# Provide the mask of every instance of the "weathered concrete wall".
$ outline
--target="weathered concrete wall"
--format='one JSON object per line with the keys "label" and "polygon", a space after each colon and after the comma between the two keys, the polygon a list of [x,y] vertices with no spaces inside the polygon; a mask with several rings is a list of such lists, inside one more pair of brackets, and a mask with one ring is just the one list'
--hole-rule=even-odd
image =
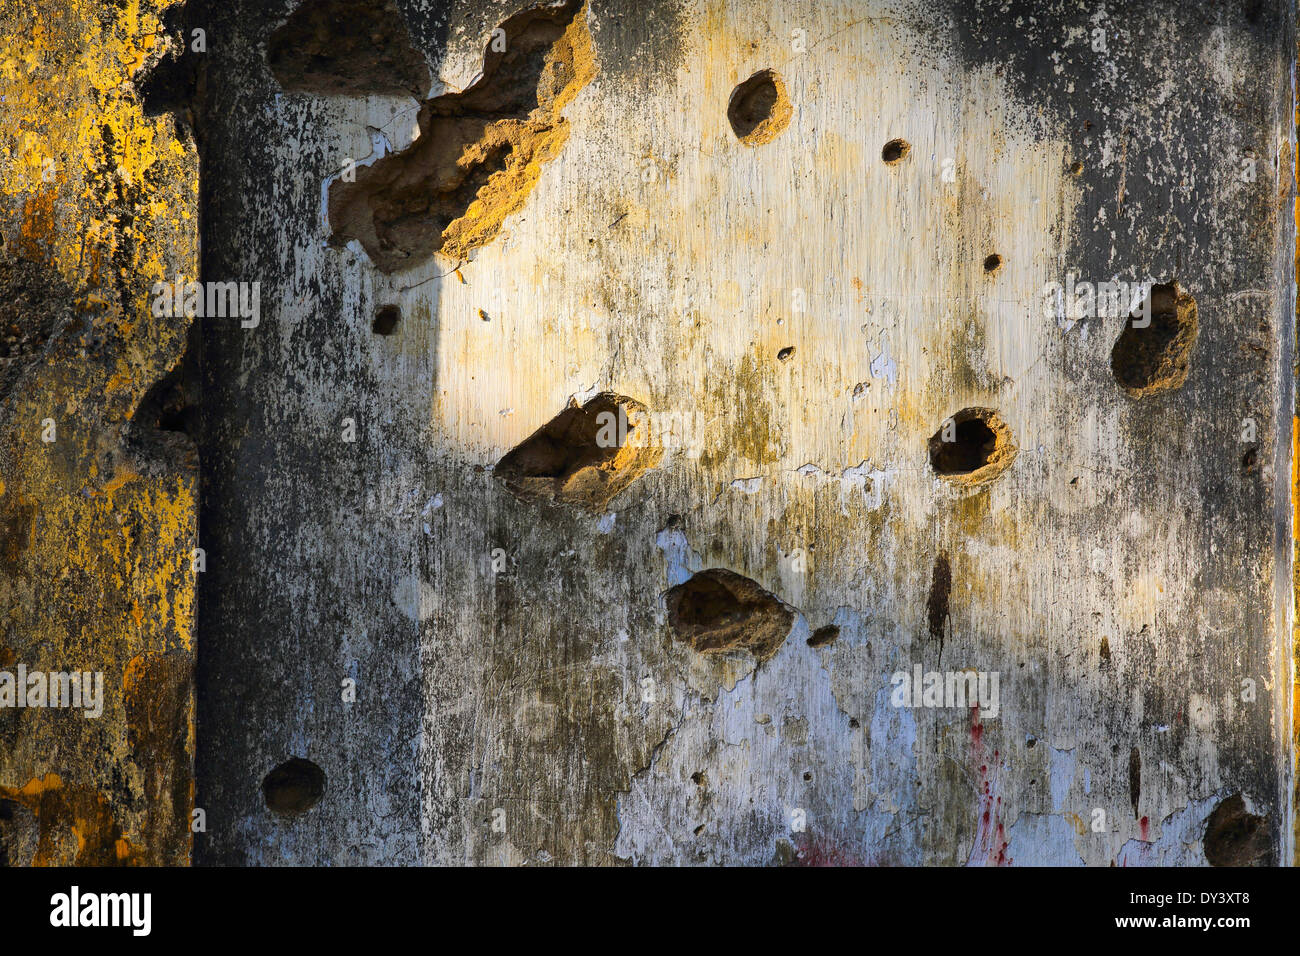
{"label": "weathered concrete wall", "polygon": [[[234,4],[210,16],[222,43],[208,61],[206,277],[262,281],[262,320],[255,330],[209,321],[204,334],[204,538],[211,560],[202,593],[200,800],[213,824],[198,846],[202,862],[613,862],[1186,863],[1289,860],[1291,269],[1291,11],[1278,2],[1204,11],[1169,2],[1116,5],[674,2],[583,9],[597,71],[562,107],[568,135],[503,217],[492,190],[447,195],[467,218],[500,227],[464,257],[431,253],[451,211],[426,210],[383,176],[414,176],[408,154],[423,94],[281,88],[266,61],[267,42],[296,4]],[[643,403],[660,457],[604,507],[565,492],[518,496],[493,467],[566,407],[603,391]],[[763,661],[744,648],[707,653],[674,636],[665,593],[707,567],[736,571],[796,611],[790,635]],[[1128,313],[1097,318],[1044,310],[1044,288],[1074,280],[1176,283],[1182,299],[1155,317],[1173,336],[1168,387],[1145,387],[1113,352]],[[429,98],[471,89],[496,27],[526,8],[522,3],[396,4],[435,76]],[[985,484],[936,477],[927,446],[946,419],[967,408],[995,409],[1016,451],[1006,470]],[[924,670],[998,672],[999,711],[892,706],[892,674]],[[778,74],[790,114],[751,145],[727,121],[732,90],[764,68]],[[290,756],[321,767],[325,795],[302,815],[268,813],[259,785]],[[447,97],[426,109],[434,147],[462,134],[467,166],[437,174],[451,191],[502,120],[440,121]],[[361,232],[330,217],[348,157],[369,165]],[[391,335],[371,331],[378,309],[400,307]]]}
{"label": "weathered concrete wall", "polygon": [[[69,287],[32,301],[79,305],[3,392],[4,645],[15,660],[51,667],[85,654],[125,683],[101,721],[22,712],[0,757],[4,842],[52,862],[185,857],[195,511],[199,513],[197,800],[207,819],[193,846],[198,863],[1277,863],[1293,858],[1291,427],[1293,411],[1293,12],[1279,1],[1200,10],[1164,0],[1123,4],[592,0],[539,8],[513,0],[192,2],[161,26],[154,8],[46,3],[54,31],[5,6],[5,161],[38,170],[45,139],[66,161],[56,190],[7,178],[0,230],[15,291],[34,264]],[[202,278],[260,284],[258,320],[203,318],[181,387],[202,397],[195,417],[157,381],[182,358],[187,322],[149,313],[151,282],[195,273],[194,205],[203,209]],[[897,706],[893,675],[914,670],[998,675],[996,707]],[[1159,284],[1146,331],[1052,287],[1113,281]],[[634,437],[620,449],[599,444],[596,413],[623,408]],[[146,119],[135,79],[172,45],[148,97],[175,117]],[[183,438],[149,426],[185,427],[199,442],[201,506]],[[97,821],[91,852],[77,851],[68,819]],[[192,28],[206,31],[207,52],[178,56]],[[58,420],[59,441],[39,441],[44,418]],[[192,115],[198,147],[176,133]]]}
{"label": "weathered concrete wall", "polygon": [[[175,426],[172,411],[183,403],[169,376],[185,348],[187,319],[153,316],[150,289],[158,279],[197,274],[197,153],[171,116],[145,116],[143,80],[167,49],[159,24],[166,3],[14,2],[0,2],[0,429],[0,864],[188,864],[193,778],[194,575],[190,568],[198,514],[194,446]],[[101,708],[16,707],[14,681],[54,672],[101,674]]]}

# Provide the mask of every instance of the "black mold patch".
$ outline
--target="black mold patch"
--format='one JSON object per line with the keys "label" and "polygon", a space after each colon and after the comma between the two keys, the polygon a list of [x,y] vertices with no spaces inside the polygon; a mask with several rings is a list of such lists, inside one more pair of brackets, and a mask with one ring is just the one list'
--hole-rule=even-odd
{"label": "black mold patch", "polygon": [[612,81],[633,84],[638,91],[643,90],[647,81],[666,83],[673,80],[684,59],[682,40],[687,32],[683,0],[638,0],[634,6],[611,2],[593,4],[596,14],[593,35],[601,57],[603,83]]}
{"label": "black mold patch", "polygon": [[267,61],[273,75],[285,91],[332,95],[363,96],[371,94],[410,95],[420,100],[427,92],[432,81],[428,65],[411,43],[406,27],[392,0],[307,0],[272,34],[267,46]]}
{"label": "black mold patch", "polygon": [[19,376],[24,365],[36,361],[57,331],[73,320],[72,304],[76,297],[55,271],[27,259],[0,259],[0,397],[6,393]]}
{"label": "black mold patch", "polygon": [[1131,805],[1135,818],[1137,818],[1141,792],[1141,758],[1139,749],[1135,746],[1131,749],[1129,763],[1129,789]]}
{"label": "black mold patch", "polygon": [[944,552],[939,554],[934,563],[932,578],[927,604],[928,627],[931,638],[938,640],[941,654],[946,622],[950,615],[950,595],[952,583],[951,567],[948,554]]}

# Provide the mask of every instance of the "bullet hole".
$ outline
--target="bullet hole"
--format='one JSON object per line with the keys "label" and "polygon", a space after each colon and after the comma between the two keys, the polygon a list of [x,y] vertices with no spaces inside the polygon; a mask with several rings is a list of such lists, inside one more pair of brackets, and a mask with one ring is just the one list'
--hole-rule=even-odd
{"label": "bullet hole", "polygon": [[667,592],[668,621],[676,638],[704,655],[747,649],[761,662],[771,657],[785,641],[794,622],[794,610],[750,579],[726,569],[715,568],[699,572]]}
{"label": "bullet hole", "polygon": [[1132,316],[1114,345],[1111,355],[1111,367],[1115,379],[1130,397],[1138,399],[1160,392],[1180,388],[1189,375],[1191,353],[1198,333],[1197,305],[1193,297],[1179,289],[1176,283],[1152,285],[1149,296],[1150,309],[1149,324],[1137,328],[1133,322],[1148,322],[1140,311]]}
{"label": "bullet hole", "polygon": [[1240,460],[1242,475],[1248,475],[1254,473],[1258,465],[1258,447],[1252,447],[1245,452]]}
{"label": "bullet hole", "polygon": [[1076,177],[1081,176],[1084,170],[1084,164],[1080,161],[1074,161],[1071,165],[1070,170],[1071,174]]}
{"label": "bullet hole", "polygon": [[803,775],[803,780],[806,782],[811,782],[813,778],[812,772],[805,772]]}
{"label": "bullet hole", "polygon": [[1111,659],[1111,652],[1109,642],[1107,637],[1103,637],[1100,646],[1100,661],[1103,666],[1109,663]]}
{"label": "bullet hole", "polygon": [[897,164],[907,157],[911,148],[909,143],[902,139],[894,139],[886,143],[882,150],[882,160],[888,165],[893,165]]}
{"label": "bullet hole", "polygon": [[778,351],[777,355],[778,361],[785,362],[792,358],[795,352],[795,348],[792,346],[788,346]]}
{"label": "bullet hole", "polygon": [[815,630],[807,640],[807,645],[811,647],[820,647],[828,645],[835,642],[840,637],[840,628],[834,625],[826,625]]}
{"label": "bullet hole", "polygon": [[377,309],[372,324],[372,332],[382,336],[388,336],[394,333],[401,318],[401,311],[398,305],[385,305]]}
{"label": "bullet hole", "polygon": [[479,318],[484,322],[490,322],[491,320],[489,315],[482,309],[478,309],[477,313]]}
{"label": "bullet hole", "polygon": [[296,815],[304,813],[317,804],[325,792],[326,778],[322,769],[312,761],[295,757],[281,764],[268,773],[262,783],[262,790],[267,807],[274,812],[285,815]]}
{"label": "bullet hole", "polygon": [[855,718],[849,717],[849,725],[850,729],[860,729],[860,722]]}
{"label": "bullet hole", "polygon": [[1031,749],[1035,747],[1038,739],[1032,736],[1028,736],[1026,742],[1026,746]]}
{"label": "bullet hole", "polygon": [[650,420],[646,407],[632,398],[608,392],[596,396],[581,407],[571,405],[501,459],[493,472],[517,498],[533,501],[550,501],[581,506],[602,513],[608,502],[659,461],[662,449],[651,447]]}
{"label": "bullet hole", "polygon": [[197,387],[186,374],[185,365],[183,360],[177,367],[153,384],[141,399],[132,417],[133,423],[161,431],[175,432],[196,436],[198,432],[198,408],[194,393]]}
{"label": "bullet hole", "polygon": [[983,268],[985,273],[990,275],[997,272],[1003,264],[1002,257],[998,254],[994,253],[987,256],[983,263]]}
{"label": "bullet hole", "polygon": [[950,561],[947,552],[941,552],[935,561],[932,573],[932,579],[927,604],[928,629],[931,637],[939,642],[941,654],[945,631],[945,625],[950,615],[950,608],[949,604],[952,581]]}
{"label": "bullet hole", "polygon": [[766,69],[756,73],[735,88],[729,100],[727,115],[734,133],[741,142],[750,146],[761,145],[771,141],[788,126],[793,112],[782,77],[774,71]]}
{"label": "bullet hole", "polygon": [[707,824],[700,824],[694,828],[693,832],[695,836],[700,836],[703,832]]}
{"label": "bullet hole", "polygon": [[273,76],[285,91],[332,95],[363,96],[373,94],[409,95],[419,99],[427,93],[431,80],[428,64],[410,42],[405,24],[392,0],[305,0],[269,38],[266,57]]}
{"label": "bullet hole", "polygon": [[479,78],[465,91],[441,94],[422,103],[417,120],[420,134],[411,146],[355,170],[355,182],[337,178],[329,186],[328,216],[335,248],[357,238],[376,268],[388,274],[422,263],[435,254],[459,261],[497,237],[507,217],[522,208],[541,175],[542,166],[557,156],[569,136],[569,126],[560,113],[596,74],[595,52],[587,29],[584,0],[568,0],[555,6],[540,6],[508,17],[485,51]]}
{"label": "bullet hole", "polygon": [[966,408],[957,413],[944,423],[929,441],[929,458],[934,472],[942,478],[968,485],[982,484],[1000,475],[1013,461],[1017,450],[1012,442],[1009,428],[993,410],[985,408]]}
{"label": "bullet hole", "polygon": [[691,777],[692,782],[701,787],[706,786],[707,780],[705,773],[702,771],[697,771],[692,774]]}
{"label": "bullet hole", "polygon": [[1267,866],[1271,853],[1267,817],[1248,814],[1241,794],[1235,794],[1218,804],[1207,819],[1203,842],[1206,860],[1213,866]]}

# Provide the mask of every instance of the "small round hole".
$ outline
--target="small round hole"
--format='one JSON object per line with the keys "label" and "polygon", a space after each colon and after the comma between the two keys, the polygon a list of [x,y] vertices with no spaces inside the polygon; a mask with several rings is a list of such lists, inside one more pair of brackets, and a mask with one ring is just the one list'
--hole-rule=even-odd
{"label": "small round hole", "polygon": [[882,160],[889,165],[894,165],[902,161],[909,153],[911,148],[909,143],[902,139],[894,139],[885,144],[882,150]]}
{"label": "small round hole", "polygon": [[1071,174],[1077,177],[1082,175],[1084,168],[1082,161],[1076,161],[1071,164],[1070,170]]}
{"label": "small round hole", "polygon": [[994,253],[987,256],[984,261],[983,266],[985,274],[992,274],[999,270],[1003,263],[1002,257],[998,254]]}
{"label": "small round hole", "polygon": [[294,757],[274,768],[264,779],[261,787],[267,807],[274,812],[287,815],[297,815],[305,812],[315,806],[325,792],[326,778],[323,770],[310,760]]}
{"label": "small round hole", "polygon": [[372,331],[379,335],[387,336],[393,334],[401,318],[401,311],[398,305],[385,305],[377,309],[372,325]]}

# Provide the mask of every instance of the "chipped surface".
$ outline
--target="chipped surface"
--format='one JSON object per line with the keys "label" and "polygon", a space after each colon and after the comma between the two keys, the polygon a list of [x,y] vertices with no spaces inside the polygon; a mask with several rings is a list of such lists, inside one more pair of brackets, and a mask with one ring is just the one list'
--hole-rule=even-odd
{"label": "chipped surface", "polygon": [[[1242,793],[1272,861],[1290,858],[1290,502],[1281,476],[1290,460],[1292,185],[1275,162],[1290,133],[1291,8],[1271,3],[1206,12],[1159,1],[1123,16],[1072,3],[652,2],[637,12],[594,0],[581,14],[599,70],[566,100],[564,143],[518,203],[456,204],[467,230],[434,257],[440,217],[390,246],[327,243],[347,217],[321,217],[322,189],[349,158],[396,159],[413,140],[410,98],[283,96],[257,48],[292,5],[214,12],[213,29],[240,40],[213,51],[207,175],[216,196],[204,245],[215,269],[264,283],[264,318],[257,330],[205,327],[205,533],[214,561],[201,598],[204,623],[223,643],[199,673],[205,719],[232,732],[209,739],[200,755],[201,800],[230,824],[199,841],[205,862],[1129,864],[1206,863],[1205,824],[1219,802]],[[603,508],[541,507],[506,488],[493,467],[565,408],[610,391],[649,409],[663,458]],[[1184,383],[1134,401],[1114,378],[1110,359],[1127,315],[1085,315],[1063,293],[1070,283],[1173,279],[1196,301],[1199,332]],[[770,657],[700,653],[673,636],[665,593],[707,568],[731,569],[793,609],[790,633]],[[442,96],[473,91],[493,29],[526,9],[522,3],[457,0],[442,17],[421,1],[397,4]],[[958,409],[995,409],[1019,449],[1010,467],[977,486],[935,476],[928,442]],[[893,706],[891,675],[924,671],[1001,675],[998,716],[962,708]],[[735,87],[764,68],[780,72],[792,110],[787,128],[757,149],[739,141],[726,112]],[[258,785],[290,753],[313,761],[337,787],[292,820],[267,812]],[[450,141],[458,160],[496,118],[463,135],[415,138],[414,150]],[[396,303],[403,317],[390,336],[371,331],[377,307]],[[1243,419],[1255,425],[1258,468],[1241,469]],[[940,555],[949,563],[946,609],[930,601]],[[1242,180],[1242,149],[1256,156],[1254,180]],[[839,638],[808,643],[828,623]]]}

